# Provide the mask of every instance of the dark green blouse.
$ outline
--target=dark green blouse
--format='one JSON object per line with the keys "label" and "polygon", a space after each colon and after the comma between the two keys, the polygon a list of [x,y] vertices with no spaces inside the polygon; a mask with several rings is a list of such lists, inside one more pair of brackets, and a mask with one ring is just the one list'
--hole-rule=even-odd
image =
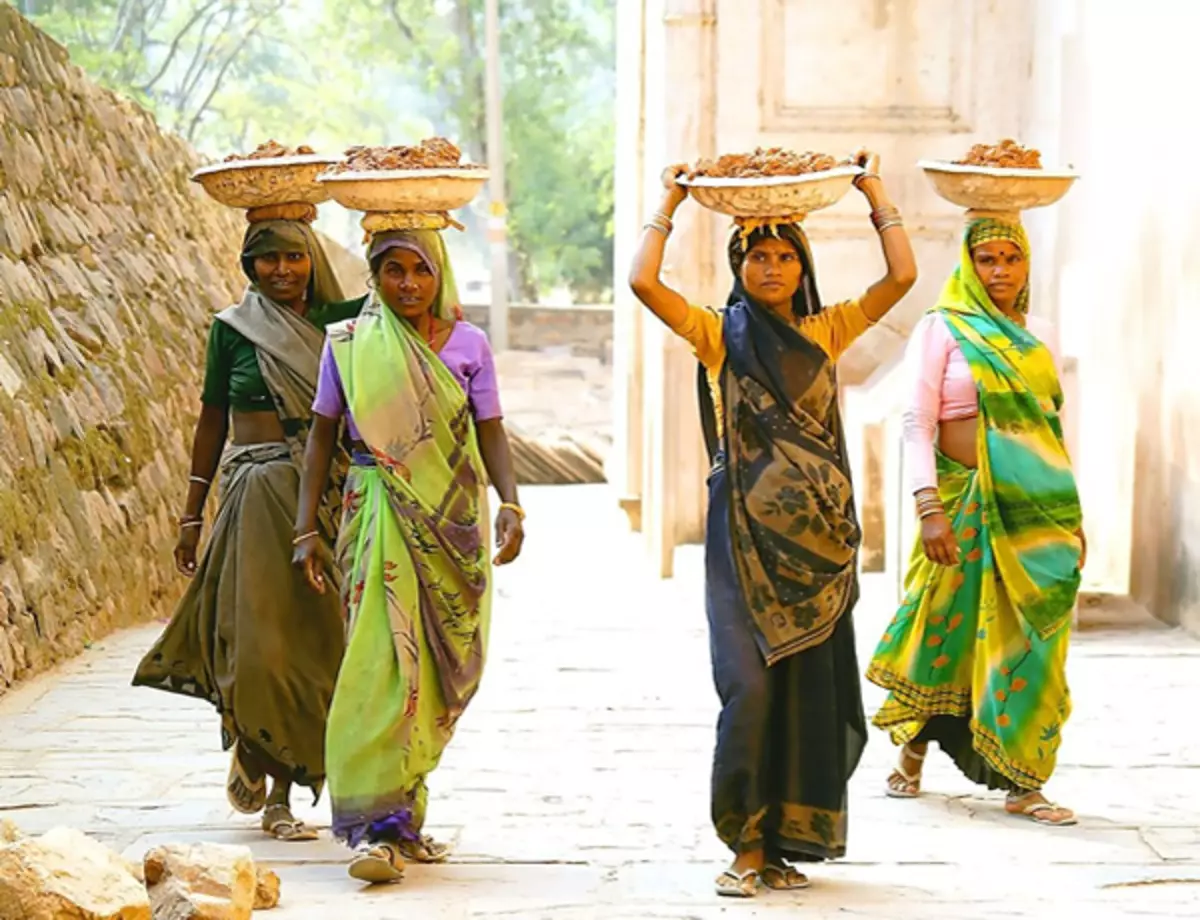
{"label": "dark green blouse", "polygon": [[[214,319],[209,332],[205,363],[205,375],[201,399],[205,405],[224,408],[238,412],[274,411],[274,401],[261,373],[254,345],[240,333],[221,320]],[[309,312],[307,318],[313,325],[322,330],[331,324],[352,318],[358,314],[367,298],[359,298],[354,300],[328,304]]]}

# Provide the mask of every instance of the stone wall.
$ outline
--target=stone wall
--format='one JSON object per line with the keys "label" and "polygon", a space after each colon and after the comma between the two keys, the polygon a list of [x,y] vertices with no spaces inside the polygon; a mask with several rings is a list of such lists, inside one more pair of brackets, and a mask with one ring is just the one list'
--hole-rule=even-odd
{"label": "stone wall", "polygon": [[196,156],[183,141],[160,133],[149,114],[90,83],[59,46],[0,3],[0,401],[0,692],[17,680],[76,652],[114,627],[168,614],[182,586],[169,560],[187,477],[191,432],[195,420],[204,337],[211,313],[239,295],[244,283],[233,257],[242,229],[241,217],[210,202],[187,180]]}

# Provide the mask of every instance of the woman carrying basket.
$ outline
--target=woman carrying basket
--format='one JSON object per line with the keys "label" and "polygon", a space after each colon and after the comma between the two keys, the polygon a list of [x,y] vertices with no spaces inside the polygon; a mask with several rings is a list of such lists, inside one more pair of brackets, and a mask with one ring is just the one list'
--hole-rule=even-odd
{"label": "woman carrying basket", "polygon": [[855,161],[868,169],[855,183],[871,205],[888,272],[856,300],[822,308],[807,239],[797,222],[764,222],[735,226],[727,248],[734,284],[722,312],[693,306],[659,278],[673,214],[689,193],[677,181],[683,169],[668,168],[660,211],[648,224],[630,276],[633,291],[650,310],[693,347],[703,369],[702,408],[711,436],[706,558],[707,609],[714,679],[721,702],[712,784],[712,817],[719,837],[734,853],[733,863],[715,882],[718,895],[751,898],[761,883],[776,889],[806,888],[809,880],[787,861],[820,861],[842,857],[846,848],[847,784],[867,739],[851,614],[858,595],[856,566],[860,538],[838,404],[835,362],[856,338],[881,319],[915,283],[916,267],[907,235],[879,177],[877,157],[860,152]]}
{"label": "woman carrying basket", "polygon": [[[316,832],[296,819],[289,808],[292,784],[308,785],[318,797],[325,778],[325,722],[343,649],[341,619],[336,596],[315,597],[291,566],[292,536],[304,444],[311,418],[324,325],[351,315],[357,306],[342,304],[342,293],[318,239],[308,225],[316,209],[301,206],[305,219],[257,219],[246,230],[240,259],[249,283],[241,302],[219,313],[212,323],[207,346],[201,410],[194,437],[191,474],[175,552],[177,567],[191,582],[164,633],[140,663],[132,683],[203,699],[218,708],[224,749],[233,749],[226,794],[233,808],[244,814],[263,812],[262,829],[280,840],[315,840]],[[337,488],[319,497],[313,528],[321,541],[331,541],[336,530]],[[204,506],[219,469],[221,495],[211,537],[197,563]]]}
{"label": "woman carrying basket", "polygon": [[516,560],[523,542],[523,521],[490,348],[483,332],[458,318],[457,291],[441,234],[432,230],[376,232],[367,250],[375,289],[356,320],[330,328],[322,356],[297,520],[296,560],[316,592],[324,594],[317,516],[340,419],[344,417],[354,446],[337,554],[348,621],[348,646],[329,716],[327,756],[335,835],[360,851],[350,866],[351,877],[373,883],[399,881],[406,860],[436,862],[446,858],[447,848],[423,835],[428,793],[426,783],[481,682],[490,621],[491,579],[483,489],[489,477],[502,501],[496,520],[497,566]]}
{"label": "woman carrying basket", "polygon": [[936,741],[970,781],[1007,792],[1006,810],[1053,827],[1077,823],[1071,811],[1048,802],[1041,790],[1053,772],[1062,729],[1072,709],[1065,674],[1070,622],[1086,553],[1079,498],[1063,436],[1060,413],[1063,404],[1053,327],[1029,315],[1029,242],[1015,214],[1010,219],[975,215],[967,221],[959,262],[936,304],[915,328],[908,352],[911,388],[904,424],[906,465],[922,528],[906,579],[904,601],[880,642],[866,676],[890,693],[873,721],[901,747],[900,761],[886,783],[889,796],[908,799],[920,794],[921,770],[930,741]]}

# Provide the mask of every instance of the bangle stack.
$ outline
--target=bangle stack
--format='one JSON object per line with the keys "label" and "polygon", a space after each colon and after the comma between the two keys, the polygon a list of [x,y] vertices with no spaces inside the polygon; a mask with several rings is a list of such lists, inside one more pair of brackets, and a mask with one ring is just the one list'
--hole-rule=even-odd
{"label": "bangle stack", "polygon": [[944,507],[940,497],[935,490],[925,490],[916,494],[916,501],[918,517],[921,520],[934,515],[945,513]]}
{"label": "bangle stack", "polygon": [[508,510],[515,514],[521,522],[524,522],[526,515],[523,509],[517,504],[508,502],[504,502],[499,506],[499,510]]}
{"label": "bangle stack", "polygon": [[655,230],[659,232],[664,236],[669,236],[673,230],[673,222],[671,218],[661,211],[659,211],[643,226],[643,230]]}
{"label": "bangle stack", "polygon": [[881,234],[887,230],[896,227],[903,227],[903,223],[899,210],[892,206],[873,209],[871,213],[871,219],[878,233]]}
{"label": "bangle stack", "polygon": [[203,525],[203,517],[198,515],[183,515],[178,520],[178,525],[180,529],[201,528]]}

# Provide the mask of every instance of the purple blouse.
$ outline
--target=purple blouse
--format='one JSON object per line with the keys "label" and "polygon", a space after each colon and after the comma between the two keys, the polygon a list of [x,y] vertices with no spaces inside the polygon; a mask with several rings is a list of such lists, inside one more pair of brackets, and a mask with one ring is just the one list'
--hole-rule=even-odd
{"label": "purple blouse", "polygon": [[[493,356],[485,332],[466,321],[457,321],[438,356],[462,386],[467,396],[475,421],[483,421],[501,418],[502,414]],[[330,344],[327,338],[321,356],[316,394],[312,408],[315,413],[333,419],[346,418],[348,433],[353,440],[362,441],[347,407],[341,379]]]}

